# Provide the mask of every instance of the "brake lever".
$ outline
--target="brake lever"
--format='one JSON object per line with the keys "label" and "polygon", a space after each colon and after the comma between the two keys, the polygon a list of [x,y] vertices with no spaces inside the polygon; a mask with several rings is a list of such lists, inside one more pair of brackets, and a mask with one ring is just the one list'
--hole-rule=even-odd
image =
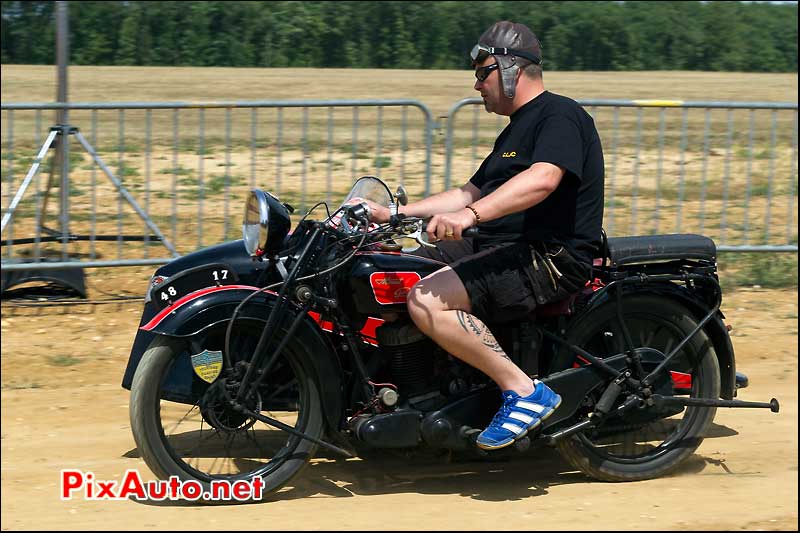
{"label": "brake lever", "polygon": [[[427,234],[423,231],[424,223],[424,219],[416,217],[405,217],[401,212],[390,216],[389,223],[390,225],[408,238],[412,238],[422,246],[436,249],[436,245],[427,241]],[[412,225],[416,228],[412,231],[408,231]]]}
{"label": "brake lever", "polygon": [[417,228],[414,233],[410,234],[409,236],[414,238],[420,245],[431,248],[437,248],[436,244],[431,243],[427,240],[428,238],[427,233],[422,230],[422,225],[421,221],[417,224]]}
{"label": "brake lever", "polygon": [[340,223],[345,234],[349,236],[355,234],[355,228],[351,226],[349,222],[346,217],[343,216],[340,221]]}

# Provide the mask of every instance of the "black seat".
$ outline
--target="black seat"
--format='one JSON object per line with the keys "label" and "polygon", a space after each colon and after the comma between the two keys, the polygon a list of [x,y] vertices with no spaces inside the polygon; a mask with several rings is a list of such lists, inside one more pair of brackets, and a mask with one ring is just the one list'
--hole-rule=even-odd
{"label": "black seat", "polygon": [[612,238],[607,238],[608,256],[611,261],[611,266],[617,266],[640,263],[647,263],[671,260],[685,259],[702,260],[712,262],[716,260],[716,246],[712,239],[702,235],[692,234],[669,234],[667,235],[633,236]]}

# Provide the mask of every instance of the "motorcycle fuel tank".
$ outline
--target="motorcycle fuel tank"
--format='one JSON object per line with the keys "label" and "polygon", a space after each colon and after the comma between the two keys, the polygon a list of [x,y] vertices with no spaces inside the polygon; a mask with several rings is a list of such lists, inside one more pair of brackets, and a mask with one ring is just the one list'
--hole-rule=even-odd
{"label": "motorcycle fuel tank", "polygon": [[435,260],[399,252],[358,252],[347,281],[350,290],[344,293],[352,295],[353,305],[357,312],[378,317],[382,313],[405,312],[407,296],[413,285],[431,273],[447,265]]}

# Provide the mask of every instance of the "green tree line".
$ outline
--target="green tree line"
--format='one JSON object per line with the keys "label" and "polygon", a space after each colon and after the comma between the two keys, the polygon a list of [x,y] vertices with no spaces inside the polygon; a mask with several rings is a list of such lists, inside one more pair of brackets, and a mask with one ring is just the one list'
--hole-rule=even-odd
{"label": "green tree line", "polygon": [[[483,31],[495,20],[511,20],[527,24],[541,40],[546,70],[688,70],[774,72],[796,72],[798,42],[797,3],[645,1],[621,2],[595,1],[540,2],[536,1],[270,1],[71,1],[69,7],[71,64],[114,65],[455,69],[469,68],[467,53]],[[55,3],[51,1],[2,1],[2,64],[55,64]]]}

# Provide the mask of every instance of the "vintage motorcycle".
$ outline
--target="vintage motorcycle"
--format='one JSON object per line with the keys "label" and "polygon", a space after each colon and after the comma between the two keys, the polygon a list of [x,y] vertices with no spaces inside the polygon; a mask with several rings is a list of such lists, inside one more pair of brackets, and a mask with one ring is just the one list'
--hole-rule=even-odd
{"label": "vintage motorcycle", "polygon": [[[264,481],[268,493],[277,491],[305,466],[320,447],[339,457],[368,456],[396,450],[445,450],[476,455],[517,453],[542,444],[554,445],[569,463],[599,481],[630,481],[657,477],[675,468],[698,448],[719,407],[757,407],[779,412],[778,400],[763,403],[734,400],[738,389],[747,386],[747,377],[736,372],[734,352],[720,308],[722,295],[716,271],[716,247],[711,239],[698,235],[663,235],[605,238],[590,284],[566,300],[542,306],[513,324],[489,324],[506,353],[531,376],[536,376],[562,396],[562,404],[540,429],[505,450],[484,452],[473,441],[500,406],[499,388],[483,374],[446,353],[414,326],[405,307],[407,291],[419,280],[445,264],[413,253],[415,247],[432,246],[424,234],[425,221],[398,213],[407,200],[402,186],[394,196],[378,177],[362,177],[336,212],[315,221],[308,216],[325,203],[318,204],[290,231],[291,206],[260,190],[252,190],[246,201],[242,238],[186,255],[156,270],[146,295],[144,312],[122,384],[131,390],[130,417],[134,439],[144,460],[157,476],[197,480],[207,487],[215,479]],[[388,224],[369,224],[367,199],[391,207],[394,214]]]}

